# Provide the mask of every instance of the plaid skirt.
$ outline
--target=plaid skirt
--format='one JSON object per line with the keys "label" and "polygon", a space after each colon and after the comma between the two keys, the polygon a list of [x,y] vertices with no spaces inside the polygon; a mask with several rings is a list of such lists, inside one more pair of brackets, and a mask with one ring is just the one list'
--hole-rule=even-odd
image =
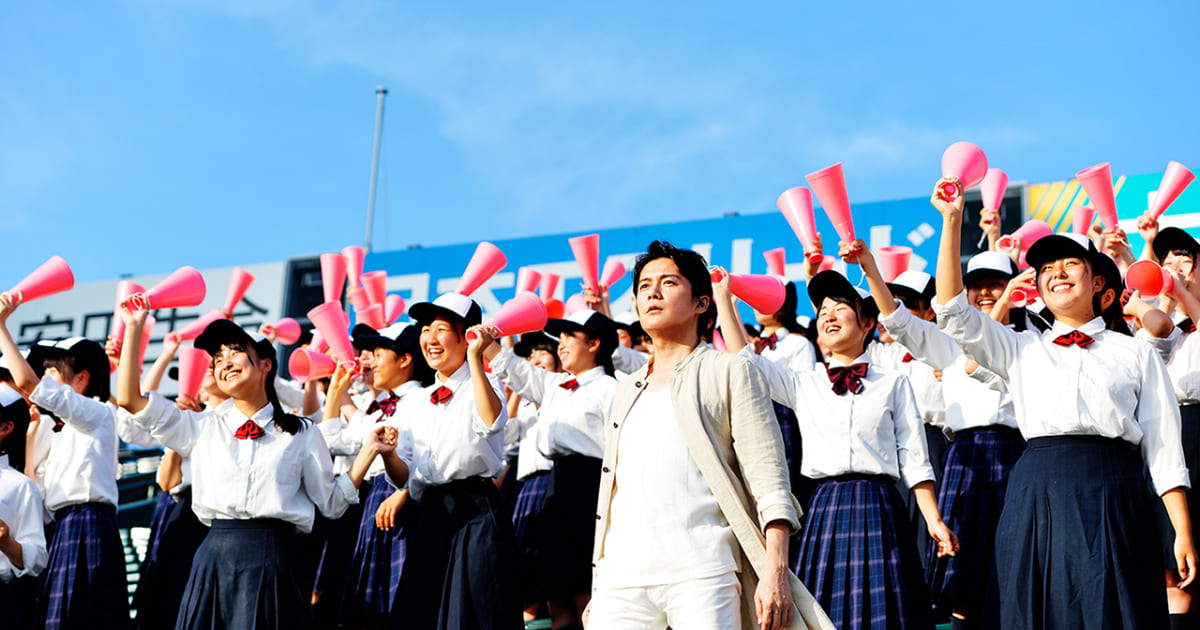
{"label": "plaid skirt", "polygon": [[926,555],[926,576],[930,589],[936,617],[946,617],[955,609],[973,618],[981,612],[994,566],[995,532],[1003,505],[1010,471],[1024,449],[1025,442],[1018,431],[1009,427],[998,425],[958,432],[949,449],[938,497],[939,510],[944,520],[960,541],[960,549],[956,556],[937,557],[935,544]]}
{"label": "plaid skirt", "polygon": [[124,553],[115,522],[115,507],[97,502],[70,505],[57,511],[47,536],[49,557],[47,566],[40,576],[36,609],[38,617],[45,620],[45,628],[49,630],[80,628],[127,628],[129,624],[129,610]]}
{"label": "plaid skirt", "polygon": [[396,490],[381,473],[371,483],[369,493],[363,502],[363,508],[343,595],[339,620],[343,627],[356,627],[366,620],[381,618],[389,613],[404,565],[406,548],[405,525],[412,513],[411,502],[407,502],[398,512],[395,526],[387,532],[376,527],[375,518],[378,507]]}
{"label": "plaid skirt", "polygon": [[797,574],[838,628],[932,629],[929,600],[909,520],[893,479],[885,476],[845,475],[821,480],[810,501],[807,520],[802,531]]}
{"label": "plaid skirt", "polygon": [[1122,440],[1088,436],[1056,436],[1031,439],[1010,473],[1004,506],[996,531],[995,559],[999,595],[990,599],[982,619],[1009,630],[1032,628],[1144,629],[1168,627],[1164,573],[1153,509],[1154,494],[1143,476],[1143,458],[1134,445]]}
{"label": "plaid skirt", "polygon": [[516,542],[518,572],[522,589],[522,600],[526,603],[545,601],[549,598],[547,583],[555,578],[548,564],[547,538],[549,533],[543,507],[551,488],[551,471],[539,471],[523,480],[513,508],[512,520]]}

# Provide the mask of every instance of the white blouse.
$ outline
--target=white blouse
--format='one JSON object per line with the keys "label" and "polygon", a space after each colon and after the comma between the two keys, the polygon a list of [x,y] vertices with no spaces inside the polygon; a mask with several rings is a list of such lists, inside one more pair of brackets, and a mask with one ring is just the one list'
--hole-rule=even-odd
{"label": "white blouse", "polygon": [[[341,416],[322,421],[317,425],[325,440],[331,454],[335,457],[334,472],[341,475],[347,471],[365,442],[378,423],[384,421],[382,410],[377,410],[368,414],[369,404],[362,408],[358,408],[347,423]],[[401,411],[404,400],[411,396],[419,396],[422,389],[420,382],[411,380],[391,391],[399,398],[393,413],[393,417]],[[384,471],[383,457],[377,456],[368,469],[364,481],[371,480]],[[374,400],[379,401],[387,400],[389,392],[384,391]]]}
{"label": "white blouse", "polygon": [[[871,364],[881,369],[899,373],[907,377],[914,391],[922,420],[927,424],[941,428],[945,423],[945,405],[942,382],[937,378],[934,367],[916,359],[906,346],[897,340],[889,345],[875,340],[869,345],[867,351]],[[905,361],[906,355],[912,355],[909,361]]]}
{"label": "white blouse", "polygon": [[21,546],[23,569],[17,569],[5,554],[0,553],[0,582],[8,582],[16,578],[39,575],[47,564],[48,554],[43,525],[43,503],[41,495],[34,483],[24,475],[11,467],[8,455],[0,455],[0,519],[9,527],[9,535]]}
{"label": "white blouse", "polygon": [[116,507],[118,503],[117,483],[118,443],[116,429],[115,406],[78,394],[71,387],[60,385],[50,377],[44,377],[30,396],[31,401],[54,414],[65,423],[61,431],[53,432],[54,419],[43,414],[38,431],[33,462],[39,470],[41,489],[48,509],[51,513],[69,505],[91,502],[105,503]]}
{"label": "white blouse", "polygon": [[776,344],[774,350],[768,346],[763,348],[761,355],[778,365],[797,371],[807,371],[815,369],[816,362],[814,349],[806,337],[800,334],[793,333],[781,327],[776,333]]}

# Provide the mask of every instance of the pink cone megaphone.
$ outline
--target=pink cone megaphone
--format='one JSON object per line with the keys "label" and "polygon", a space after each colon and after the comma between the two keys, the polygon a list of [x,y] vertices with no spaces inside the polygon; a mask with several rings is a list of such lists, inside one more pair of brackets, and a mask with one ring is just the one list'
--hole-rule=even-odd
{"label": "pink cone megaphone", "polygon": [[565,313],[565,304],[560,300],[552,298],[544,302],[546,309],[548,318],[560,319],[564,317]]}
{"label": "pink cone megaphone", "polygon": [[1170,292],[1174,286],[1174,278],[1156,262],[1148,260],[1140,260],[1129,266],[1126,273],[1126,284],[1129,289],[1138,291],[1142,297],[1147,298],[1155,297],[1163,293]]}
{"label": "pink cone megaphone", "polygon": [[878,253],[879,270],[885,282],[891,282],[902,273],[908,269],[913,251],[911,247],[903,246],[885,246],[879,248]]}
{"label": "pink cone megaphone", "polygon": [[389,326],[394,323],[404,314],[406,305],[403,298],[397,294],[388,294],[385,299],[385,316]]}
{"label": "pink cone megaphone", "polygon": [[27,302],[69,290],[74,287],[74,278],[71,270],[63,258],[57,255],[50,258],[11,289],[7,293],[15,297],[21,303]]}
{"label": "pink cone megaphone", "polygon": [[541,279],[541,274],[535,270],[528,267],[522,267],[518,269],[516,289],[516,293],[525,292],[537,292],[538,284]]}
{"label": "pink cone megaphone", "polygon": [[207,371],[212,362],[212,358],[206,351],[189,346],[179,347],[178,362],[178,370],[179,394],[193,397],[197,396]]}
{"label": "pink cone megaphone", "polygon": [[507,263],[506,257],[500,249],[490,242],[483,241],[478,244],[477,248],[461,278],[455,290],[459,294],[468,296],[504,267]]}
{"label": "pink cone megaphone", "polygon": [[786,249],[782,247],[769,250],[763,252],[769,274],[779,276],[785,276],[786,264]]}
{"label": "pink cone megaphone", "polygon": [[1118,221],[1110,164],[1106,162],[1077,172],[1076,178],[1084,189],[1091,204],[1107,229],[1114,230],[1118,228]]}
{"label": "pink cone megaphone", "polygon": [[587,304],[583,293],[576,293],[569,297],[564,304],[564,312],[567,317],[579,311],[587,308]]}
{"label": "pink cone megaphone", "polygon": [[149,310],[197,306],[205,299],[206,287],[202,274],[193,267],[185,266],[175,271],[153,287],[143,293],[131,295],[127,299],[131,310]]}
{"label": "pink cone megaphone", "polygon": [[842,162],[809,174],[806,178],[822,207],[842,241],[849,243],[855,240],[853,224],[845,181]]}
{"label": "pink cone megaphone", "polygon": [[141,366],[145,364],[145,355],[157,321],[153,316],[147,316],[144,323],[142,337],[141,336],[138,358],[139,371]]}
{"label": "pink cone megaphone", "polygon": [[110,334],[113,339],[123,342],[124,336],[125,324],[124,320],[120,317],[120,306],[127,297],[136,293],[144,292],[145,288],[138,284],[128,280],[122,280],[118,282],[112,323]]}
{"label": "pink cone megaphone", "polygon": [[605,288],[610,287],[623,278],[627,271],[625,265],[618,259],[610,256],[606,261],[600,276],[600,282]]}
{"label": "pink cone megaphone", "polygon": [[329,253],[320,255],[321,271],[325,302],[340,301],[342,297],[343,288],[346,280],[347,266],[346,258],[342,254]]}
{"label": "pink cone megaphone", "polygon": [[352,288],[347,291],[347,299],[356,310],[360,310],[371,305],[371,301],[365,289],[360,287],[358,288]]}
{"label": "pink cone megaphone", "polygon": [[296,343],[299,339],[302,333],[300,325],[294,318],[286,317],[281,319],[274,324],[265,325],[264,327],[269,333],[273,334],[277,342],[283,345],[290,345]]}
{"label": "pink cone megaphone", "polygon": [[1034,219],[1024,224],[1011,235],[1002,236],[997,242],[997,249],[1010,254],[1017,251],[1018,243],[1020,248],[1019,267],[1025,267],[1025,256],[1029,249],[1037,240],[1053,234],[1053,229],[1043,221]]}
{"label": "pink cone megaphone", "polygon": [[[548,272],[542,272],[539,288],[539,296],[545,301],[553,299],[559,283],[561,279],[561,275]],[[551,317],[556,317],[552,315]]]}
{"label": "pink cone megaphone", "polygon": [[1152,205],[1149,210],[1150,214],[1156,218],[1160,217],[1196,177],[1186,166],[1174,161],[1169,161],[1162,180],[1159,186]]}
{"label": "pink cone megaphone", "polygon": [[599,283],[599,262],[598,258],[599,234],[592,234],[568,239],[581,273],[585,285],[595,294],[599,294],[600,290]]}
{"label": "pink cone megaphone", "polygon": [[806,257],[810,258],[822,256],[820,252],[816,250],[814,245],[816,237],[815,219],[813,211],[812,192],[809,188],[795,187],[784,191],[777,200],[777,205],[802,245]]}
{"label": "pink cone megaphone", "polygon": [[362,273],[365,255],[364,248],[357,246],[346,246],[341,252],[346,262],[347,280],[350,288],[355,288],[360,286],[360,280]]}
{"label": "pink cone megaphone", "polygon": [[954,143],[947,148],[943,154],[941,164],[943,177],[952,180],[941,185],[938,192],[940,197],[947,201],[954,201],[966,190],[981,183],[986,175],[988,168],[987,160],[983,151],[976,145],[969,142],[961,141]]}
{"label": "pink cone megaphone", "polygon": [[1072,232],[1074,233],[1086,235],[1093,225],[1095,217],[1095,213],[1094,209],[1088,206],[1076,206],[1071,209],[1072,215]]}
{"label": "pink cone megaphone", "polygon": [[[781,308],[786,298],[786,285],[779,277],[767,275],[745,274],[736,274],[730,273],[730,291],[737,297],[748,304],[757,312],[767,314],[773,314]],[[710,274],[714,282],[719,282],[723,277],[723,273],[719,270],[712,270]]]}
{"label": "pink cone megaphone", "polygon": [[356,355],[350,336],[347,330],[346,316],[342,309],[340,301],[330,301],[313,308],[308,313],[309,319],[329,345],[332,355],[340,362],[353,363]]}
{"label": "pink cone megaphone", "polygon": [[[484,324],[484,328],[495,338],[506,336],[517,335],[540,330],[545,327],[548,315],[546,305],[535,295],[528,293],[519,293],[507,302]],[[467,332],[467,341],[474,341],[478,336],[477,331],[472,330]]]}
{"label": "pink cone megaphone", "polygon": [[713,329],[713,347],[717,350],[723,352],[727,352],[728,350],[726,343],[719,329]]}
{"label": "pink cone megaphone", "polygon": [[332,375],[336,369],[337,363],[333,358],[326,354],[301,348],[293,351],[288,362],[289,373],[297,381],[303,383]]}
{"label": "pink cone megaphone", "polygon": [[241,300],[256,277],[240,267],[235,267],[233,271],[231,282],[228,288],[223,308],[222,309],[229,317],[233,317],[233,311]]}
{"label": "pink cone megaphone", "polygon": [[324,353],[329,347],[329,345],[321,334],[319,330],[313,329],[311,339],[308,345],[309,349],[315,352]]}
{"label": "pink cone megaphone", "polygon": [[378,331],[388,326],[385,320],[384,308],[384,304],[373,304],[363,309],[355,311],[358,322],[363,323],[375,330]]}
{"label": "pink cone megaphone", "polygon": [[361,279],[363,289],[366,293],[371,304],[383,304],[387,294],[387,272],[380,270],[362,274]]}
{"label": "pink cone megaphone", "polygon": [[218,309],[214,309],[178,331],[174,331],[169,334],[177,337],[179,341],[183,341],[192,340],[199,336],[209,324],[220,319],[226,319],[226,314]]}
{"label": "pink cone megaphone", "polygon": [[1014,288],[1010,294],[1010,300],[1013,306],[1017,308],[1023,308],[1033,301],[1037,296],[1036,292],[1023,288]]}
{"label": "pink cone megaphone", "polygon": [[1002,170],[993,168],[988,168],[985,176],[979,185],[984,208],[995,210],[999,210],[1004,197],[1009,179],[1006,173]]}
{"label": "pink cone megaphone", "polygon": [[836,260],[834,257],[822,257],[818,267],[818,271],[823,271],[832,270],[835,268]]}

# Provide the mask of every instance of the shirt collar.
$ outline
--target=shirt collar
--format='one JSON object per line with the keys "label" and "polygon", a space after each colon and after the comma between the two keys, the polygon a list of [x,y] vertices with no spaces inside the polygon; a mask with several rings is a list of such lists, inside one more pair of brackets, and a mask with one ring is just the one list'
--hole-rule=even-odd
{"label": "shirt collar", "polygon": [[445,386],[452,390],[456,390],[460,384],[470,379],[470,373],[469,362],[465,360],[443,383],[435,376],[434,382],[431,387],[436,388],[440,386]]}
{"label": "shirt collar", "polygon": [[9,456],[6,454],[0,456],[0,469],[2,469],[10,467],[9,460]]}
{"label": "shirt collar", "polygon": [[[265,428],[273,417],[274,411],[274,407],[269,401],[266,405],[257,411],[248,419],[252,421],[261,428]],[[236,406],[232,404],[232,399],[228,399],[231,404],[229,408],[230,412],[229,417],[231,425],[235,429],[243,424],[247,418],[244,416]]]}
{"label": "shirt collar", "polygon": [[870,362],[869,356],[864,352],[857,357],[848,365],[843,365],[842,363],[831,357],[826,358],[830,368],[838,367],[847,367],[854,364],[865,363],[869,364]]}
{"label": "shirt collar", "polygon": [[604,368],[600,366],[596,366],[574,377],[580,384],[584,384],[589,383],[605,376]]}
{"label": "shirt collar", "polygon": [[780,328],[774,332],[777,341],[780,341],[785,338],[792,333],[785,328]]}
{"label": "shirt collar", "polygon": [[419,391],[423,388],[420,382],[416,380],[409,380],[398,387],[392,390],[395,395],[402,398],[408,394]]}
{"label": "shirt collar", "polygon": [[[1078,328],[1079,331],[1090,336],[1095,337],[1106,329],[1102,318],[1096,317]],[[1060,320],[1056,320],[1052,326],[1047,332],[1048,337],[1052,339],[1071,332],[1076,329],[1064,323]]]}

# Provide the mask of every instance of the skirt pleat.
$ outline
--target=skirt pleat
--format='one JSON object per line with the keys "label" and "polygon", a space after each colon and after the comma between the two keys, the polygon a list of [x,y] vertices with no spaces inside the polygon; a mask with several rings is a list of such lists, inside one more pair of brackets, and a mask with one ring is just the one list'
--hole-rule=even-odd
{"label": "skirt pleat", "polygon": [[387,531],[379,529],[375,522],[375,515],[380,505],[396,491],[383,474],[375,478],[370,487],[370,491],[363,503],[363,508],[344,592],[340,621],[343,627],[356,627],[361,621],[382,618],[390,611],[404,563],[405,547],[404,528],[412,509],[407,502],[397,513],[395,526]]}

